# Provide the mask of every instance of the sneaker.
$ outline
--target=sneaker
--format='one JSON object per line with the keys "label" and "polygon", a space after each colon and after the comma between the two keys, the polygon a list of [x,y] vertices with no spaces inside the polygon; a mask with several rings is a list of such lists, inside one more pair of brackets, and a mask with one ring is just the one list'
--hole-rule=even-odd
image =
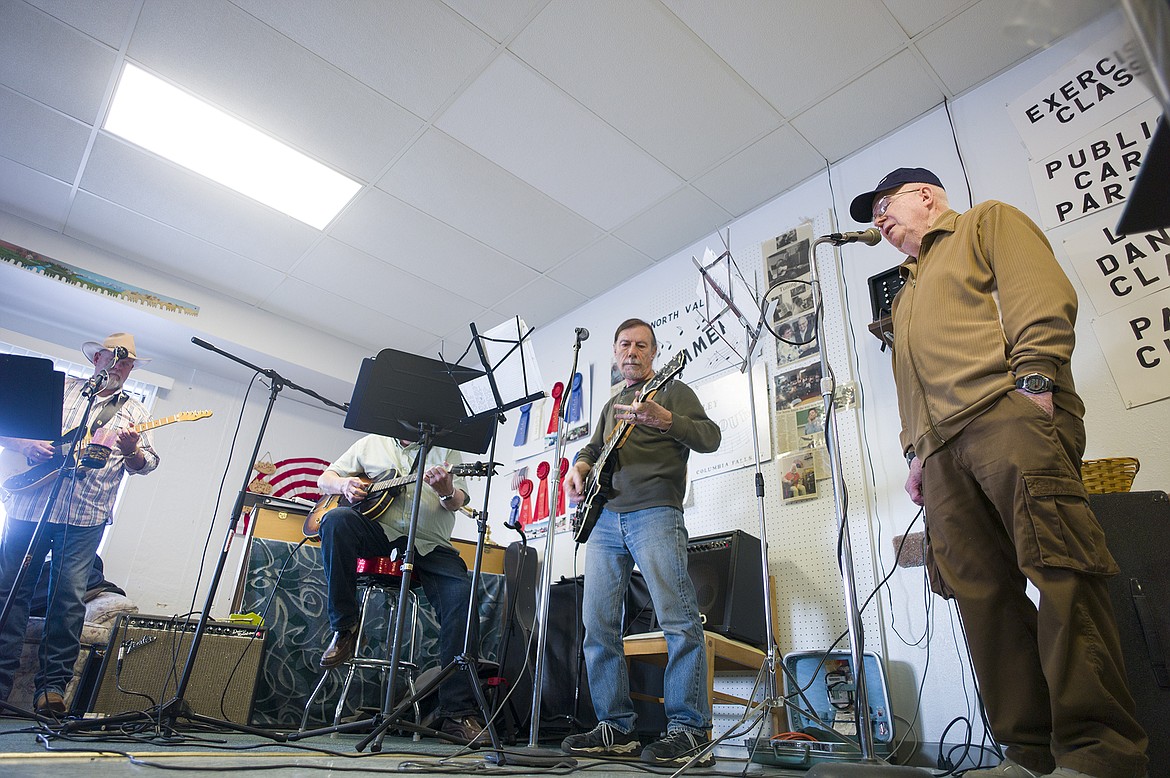
{"label": "sneaker", "polygon": [[1024,767],[1009,758],[1004,758],[999,765],[989,768],[969,770],[963,773],[964,778],[1040,778],[1043,774]]}
{"label": "sneaker", "polygon": [[596,727],[588,732],[568,736],[561,743],[562,751],[571,755],[594,756],[608,756],[627,757],[637,754],[642,748],[641,743],[635,733],[622,733],[606,722],[600,722]]}
{"label": "sneaker", "polygon": [[477,716],[445,717],[438,730],[452,740],[476,748],[489,744],[490,740],[490,734]]}
{"label": "sneaker", "polygon": [[653,764],[680,766],[689,765],[696,767],[709,767],[715,764],[714,756],[707,748],[710,742],[707,737],[683,730],[668,733],[666,737],[647,745],[641,754],[642,761]]}

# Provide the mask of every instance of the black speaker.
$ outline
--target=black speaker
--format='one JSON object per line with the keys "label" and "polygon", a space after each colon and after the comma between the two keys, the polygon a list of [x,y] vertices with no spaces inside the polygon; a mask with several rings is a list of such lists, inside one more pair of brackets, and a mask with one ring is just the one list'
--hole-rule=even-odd
{"label": "black speaker", "polygon": [[[175,693],[187,660],[197,620],[178,620],[167,617],[132,614],[120,616],[113,629],[89,708],[91,712],[108,715],[141,710],[170,700]],[[184,698],[194,713],[242,724],[249,723],[263,652],[266,630],[227,622],[208,621]]]}
{"label": "black speaker", "polygon": [[871,303],[872,321],[878,321],[882,318],[891,314],[893,299],[904,284],[904,280],[899,272],[899,268],[895,267],[870,277],[868,281]]}
{"label": "black speaker", "polygon": [[1108,545],[1120,568],[1120,574],[1110,579],[1109,587],[1118,627],[1130,690],[1136,705],[1138,719],[1149,737],[1150,776],[1170,776],[1170,739],[1165,736],[1166,722],[1170,720],[1170,569],[1166,562],[1166,549],[1170,547],[1170,501],[1162,491],[1091,495],[1090,503],[1105,533]]}
{"label": "black speaker", "polygon": [[688,571],[695,588],[700,611],[705,618],[704,629],[763,649],[767,644],[764,614],[763,570],[759,540],[740,530],[694,538],[688,543]]}

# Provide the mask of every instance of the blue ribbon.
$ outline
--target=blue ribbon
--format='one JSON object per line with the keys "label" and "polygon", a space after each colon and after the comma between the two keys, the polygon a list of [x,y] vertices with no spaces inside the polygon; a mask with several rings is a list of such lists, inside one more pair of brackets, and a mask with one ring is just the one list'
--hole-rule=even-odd
{"label": "blue ribbon", "polygon": [[518,447],[523,445],[527,442],[530,412],[532,407],[532,403],[528,403],[520,407],[520,415],[514,440],[514,446]]}
{"label": "blue ribbon", "polygon": [[567,421],[572,424],[581,420],[583,409],[582,387],[583,379],[581,372],[576,372],[572,379],[571,386],[572,386],[569,406],[567,414]]}

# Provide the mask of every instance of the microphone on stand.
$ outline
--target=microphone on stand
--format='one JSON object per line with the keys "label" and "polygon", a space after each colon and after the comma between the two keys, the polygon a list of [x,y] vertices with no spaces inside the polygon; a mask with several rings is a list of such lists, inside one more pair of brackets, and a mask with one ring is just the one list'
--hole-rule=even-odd
{"label": "microphone on stand", "polygon": [[876,245],[882,240],[882,235],[879,229],[874,226],[865,230],[840,233],[832,233],[824,237],[834,245],[842,245],[847,243],[860,242],[872,246]]}
{"label": "microphone on stand", "polygon": [[588,329],[581,327],[577,327],[575,330],[576,338],[578,343],[582,342],[588,339],[590,334]]}

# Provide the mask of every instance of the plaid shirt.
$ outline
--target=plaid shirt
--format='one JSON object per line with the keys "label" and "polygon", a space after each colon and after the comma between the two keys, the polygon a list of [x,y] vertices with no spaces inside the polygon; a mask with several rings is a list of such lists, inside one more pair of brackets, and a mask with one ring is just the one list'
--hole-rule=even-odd
{"label": "plaid shirt", "polygon": [[[117,445],[113,447],[107,465],[100,469],[83,469],[84,478],[67,479],[58,496],[49,519],[52,523],[62,523],[82,527],[111,523],[114,504],[124,474],[147,474],[159,465],[159,458],[150,445],[148,432],[140,436],[140,445],[145,458],[145,465],[139,470],[131,469]],[[47,503],[55,479],[51,479],[41,486],[5,496],[5,510],[10,518],[32,521],[38,521]],[[63,432],[71,430],[80,423],[88,399],[81,393],[87,381],[75,378],[66,378],[63,409]],[[107,424],[111,429],[124,429],[148,421],[149,415],[143,404],[130,396]],[[108,397],[97,397],[88,421],[91,425],[102,407],[119,396],[115,394]]]}

